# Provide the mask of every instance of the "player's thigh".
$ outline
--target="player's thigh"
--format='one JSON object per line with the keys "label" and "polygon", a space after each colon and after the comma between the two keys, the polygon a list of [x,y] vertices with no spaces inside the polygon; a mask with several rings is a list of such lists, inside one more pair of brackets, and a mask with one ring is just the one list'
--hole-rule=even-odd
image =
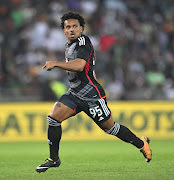
{"label": "player's thigh", "polygon": [[51,110],[50,116],[57,120],[61,122],[70,117],[74,115],[74,110],[69,107],[61,102],[56,102],[53,107],[52,112]]}
{"label": "player's thigh", "polygon": [[[93,119],[93,121],[102,128],[104,126],[100,126],[102,124],[107,121],[106,125],[107,125],[107,123],[109,128],[109,124],[112,122],[111,113],[110,109],[108,108],[106,99],[99,99],[95,101],[87,101],[86,103],[86,107],[84,109],[85,113],[92,119]],[[82,103],[84,103],[83,101]]]}

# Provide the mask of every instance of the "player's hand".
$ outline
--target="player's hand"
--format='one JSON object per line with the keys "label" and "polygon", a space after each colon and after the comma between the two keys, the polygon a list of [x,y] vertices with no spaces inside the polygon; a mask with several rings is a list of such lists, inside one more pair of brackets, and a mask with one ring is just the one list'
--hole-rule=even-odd
{"label": "player's hand", "polygon": [[52,70],[55,66],[55,62],[53,61],[47,61],[43,67],[42,68],[42,69],[46,68],[48,70],[46,71],[51,71],[51,68]]}

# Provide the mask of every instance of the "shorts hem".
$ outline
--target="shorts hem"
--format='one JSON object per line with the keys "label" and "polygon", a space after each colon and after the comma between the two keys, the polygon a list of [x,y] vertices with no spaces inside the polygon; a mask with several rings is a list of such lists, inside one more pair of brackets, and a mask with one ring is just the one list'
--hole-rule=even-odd
{"label": "shorts hem", "polygon": [[94,121],[95,122],[98,124],[101,124],[107,121],[111,116],[110,114],[108,117],[101,121],[96,121],[98,122]]}

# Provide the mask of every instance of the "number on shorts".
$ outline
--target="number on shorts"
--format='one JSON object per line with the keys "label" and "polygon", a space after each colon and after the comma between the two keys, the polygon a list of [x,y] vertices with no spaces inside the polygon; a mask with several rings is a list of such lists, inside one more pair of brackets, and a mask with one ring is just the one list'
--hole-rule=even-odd
{"label": "number on shorts", "polygon": [[102,115],[103,113],[99,106],[95,106],[97,107],[91,108],[89,109],[90,113],[91,115],[92,113],[93,119],[97,114],[98,116],[98,117]]}

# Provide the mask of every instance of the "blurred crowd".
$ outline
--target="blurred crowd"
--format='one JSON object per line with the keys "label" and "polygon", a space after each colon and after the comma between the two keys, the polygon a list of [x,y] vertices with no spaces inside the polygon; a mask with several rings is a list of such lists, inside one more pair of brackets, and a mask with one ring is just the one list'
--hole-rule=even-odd
{"label": "blurred crowd", "polygon": [[91,39],[96,52],[96,73],[98,81],[102,84],[106,91],[109,100],[174,100],[174,1],[172,0],[84,0],[0,0],[0,101],[51,101],[57,98],[68,89],[68,83],[65,71],[57,69],[47,72],[41,69],[46,60],[53,60],[64,61],[64,54],[66,39],[60,25],[60,18],[65,12],[74,11],[81,13],[84,17],[86,21],[84,34],[88,35]]}

